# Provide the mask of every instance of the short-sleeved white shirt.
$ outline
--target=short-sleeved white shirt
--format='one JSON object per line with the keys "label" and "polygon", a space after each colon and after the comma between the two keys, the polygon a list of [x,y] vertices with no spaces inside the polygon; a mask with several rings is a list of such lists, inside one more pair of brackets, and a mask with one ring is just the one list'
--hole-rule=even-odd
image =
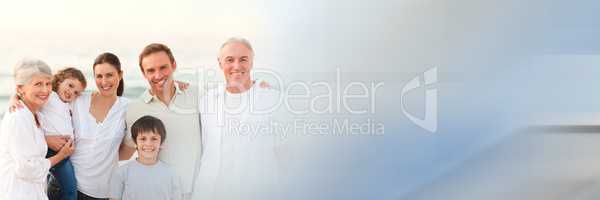
{"label": "short-sleeved white shirt", "polygon": [[89,112],[91,104],[91,94],[87,93],[81,96],[73,102],[73,120],[75,140],[75,151],[70,158],[74,167],[78,190],[86,195],[98,198],[109,198],[109,184],[111,175],[118,166],[118,151],[124,136],[125,130],[125,114],[128,102],[126,98],[122,97],[118,97],[117,101],[114,103],[103,122],[97,123],[95,118]]}
{"label": "short-sleeved white shirt", "polygon": [[69,103],[63,102],[55,92],[51,92],[48,102],[39,110],[41,127],[46,135],[62,135],[73,136],[73,128],[70,111],[71,107]]}

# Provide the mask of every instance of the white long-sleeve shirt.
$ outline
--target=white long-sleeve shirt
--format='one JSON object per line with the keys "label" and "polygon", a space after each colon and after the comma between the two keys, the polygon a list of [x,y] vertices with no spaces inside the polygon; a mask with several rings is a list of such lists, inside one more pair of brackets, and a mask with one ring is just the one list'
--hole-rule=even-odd
{"label": "white long-sleeve shirt", "polygon": [[269,111],[269,109],[277,107],[280,93],[272,89],[254,86],[249,90],[239,94],[233,94],[225,91],[224,86],[207,92],[200,102],[204,148],[200,171],[193,199],[278,199],[274,195],[278,192],[276,188],[280,174],[279,160],[276,150],[281,143],[278,141],[281,129],[273,126],[272,122],[276,122],[279,116],[276,110]]}
{"label": "white long-sleeve shirt", "polygon": [[109,198],[109,186],[110,178],[113,172],[118,166],[118,150],[125,133],[125,114],[128,102],[127,98],[121,97],[113,104],[103,122],[97,123],[95,118],[89,112],[91,104],[91,94],[87,93],[79,97],[73,104],[73,121],[75,133],[75,152],[71,155],[70,159],[74,167],[78,191],[90,196],[97,198]]}
{"label": "white long-sleeve shirt", "polygon": [[45,158],[47,151],[47,146],[42,129],[37,127],[33,114],[27,107],[13,112],[6,112],[1,124],[0,135],[0,200],[46,200],[47,197],[45,193],[46,179],[51,164],[49,160]]}

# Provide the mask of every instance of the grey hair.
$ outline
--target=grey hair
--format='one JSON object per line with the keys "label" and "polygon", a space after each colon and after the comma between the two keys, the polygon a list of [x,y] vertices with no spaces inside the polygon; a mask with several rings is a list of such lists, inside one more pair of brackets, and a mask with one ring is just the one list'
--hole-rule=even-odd
{"label": "grey hair", "polygon": [[16,85],[24,85],[30,82],[33,77],[37,75],[44,75],[52,78],[51,68],[44,62],[42,60],[30,58],[25,58],[18,62],[14,67],[14,80]]}
{"label": "grey hair", "polygon": [[221,56],[221,52],[226,45],[233,43],[239,43],[247,47],[251,52],[251,56],[254,57],[254,51],[251,44],[250,43],[247,39],[239,37],[231,37],[222,44],[219,51],[219,59]]}

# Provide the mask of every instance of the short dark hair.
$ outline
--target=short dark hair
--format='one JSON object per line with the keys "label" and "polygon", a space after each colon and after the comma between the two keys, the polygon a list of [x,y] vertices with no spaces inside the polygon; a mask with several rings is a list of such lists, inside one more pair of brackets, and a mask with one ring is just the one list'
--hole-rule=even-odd
{"label": "short dark hair", "polygon": [[171,64],[175,63],[175,60],[171,50],[169,47],[163,44],[159,43],[153,43],[148,45],[142,50],[142,51],[139,56],[139,65],[142,72],[143,73],[144,71],[142,66],[142,62],[143,58],[151,54],[161,52],[165,52],[169,58],[171,63]]}
{"label": "short dark hair", "polygon": [[137,143],[136,139],[138,135],[139,134],[143,132],[152,132],[160,135],[161,139],[161,144],[165,141],[166,137],[166,131],[163,122],[159,119],[155,117],[148,115],[147,115],[140,118],[134,122],[131,128],[132,139],[136,145]]}

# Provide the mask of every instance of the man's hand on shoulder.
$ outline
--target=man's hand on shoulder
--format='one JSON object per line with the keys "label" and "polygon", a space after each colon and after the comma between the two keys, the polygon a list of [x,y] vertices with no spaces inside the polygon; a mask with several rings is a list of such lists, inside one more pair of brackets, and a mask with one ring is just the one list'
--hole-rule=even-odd
{"label": "man's hand on shoulder", "polygon": [[259,84],[260,88],[264,88],[268,89],[272,88],[271,85],[264,81],[261,81]]}
{"label": "man's hand on shoulder", "polygon": [[190,84],[189,83],[175,80],[175,81],[177,84],[179,89],[184,91],[188,89]]}

